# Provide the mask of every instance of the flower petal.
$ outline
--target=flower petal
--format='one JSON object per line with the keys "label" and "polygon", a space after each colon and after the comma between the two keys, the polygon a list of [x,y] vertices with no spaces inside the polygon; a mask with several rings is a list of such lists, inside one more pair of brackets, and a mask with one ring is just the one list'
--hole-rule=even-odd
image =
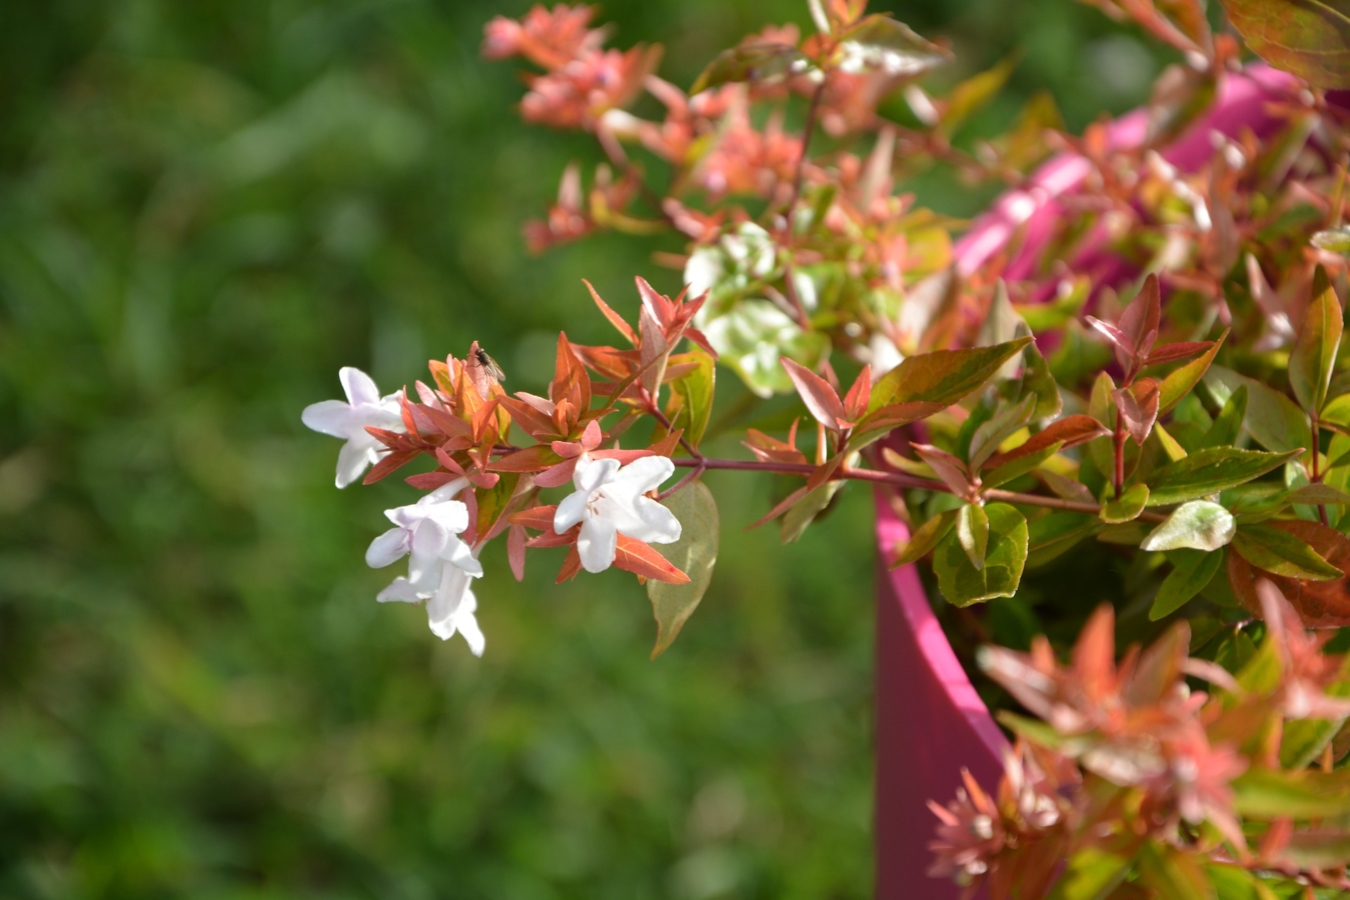
{"label": "flower petal", "polygon": [[394,581],[377,595],[377,602],[419,602],[424,598],[420,596],[411,583],[405,577],[399,576]]}
{"label": "flower petal", "polygon": [[399,528],[394,528],[385,532],[373,540],[368,549],[365,558],[368,565],[373,568],[381,568],[389,565],[401,558],[409,552],[406,530]]}
{"label": "flower petal", "polygon": [[453,566],[448,566],[444,569],[439,586],[427,604],[427,610],[430,629],[443,640],[447,640],[456,633],[456,617],[465,596],[469,589],[469,576],[463,570]]}
{"label": "flower petal", "polygon": [[477,657],[481,657],[485,649],[485,639],[474,614],[477,603],[472,591],[468,590],[460,610],[456,617],[456,624],[459,632],[465,639],[472,653]]}
{"label": "flower petal", "polygon": [[[675,466],[669,458],[660,456],[650,456],[634,460],[615,475],[610,484],[615,486],[622,485],[625,491],[630,490],[640,495],[656,488],[673,474]],[[607,484],[607,493],[613,494],[613,489]]]}
{"label": "flower petal", "polygon": [[427,518],[416,524],[412,531],[411,549],[414,554],[432,558],[437,558],[441,557],[452,537],[451,532],[434,519]]}
{"label": "flower petal", "polygon": [[455,479],[436,489],[426,496],[429,498],[434,498],[434,502],[442,502],[454,499],[468,484],[467,478],[461,477]]}
{"label": "flower petal", "polygon": [[370,449],[361,446],[355,442],[349,441],[340,449],[336,470],[336,486],[341,489],[356,481],[373,461]]}
{"label": "flower petal", "polygon": [[348,404],[338,400],[325,400],[308,406],[303,410],[301,418],[304,425],[314,431],[335,437],[347,438],[350,427],[351,408]]}
{"label": "flower petal", "polygon": [[450,533],[459,534],[468,528],[468,511],[465,503],[455,500],[444,501],[434,501],[426,506],[426,514],[429,520],[433,521]]}
{"label": "flower petal", "polygon": [[442,553],[442,558],[455,566],[476,577],[481,577],[483,573],[482,566],[469,545],[455,536],[450,536],[446,548]]}
{"label": "flower petal", "polygon": [[576,546],[583,568],[588,572],[597,573],[607,569],[613,564],[617,547],[617,532],[614,524],[608,517],[598,516],[591,516],[583,523]]}
{"label": "flower petal", "polygon": [[574,485],[578,491],[584,491],[588,493],[603,484],[609,481],[620,468],[620,464],[618,460],[607,458],[597,460],[587,455],[579,457],[573,477]]}
{"label": "flower petal", "polygon": [[679,539],[682,531],[681,524],[671,511],[659,503],[649,498],[639,496],[632,504],[625,506],[615,505],[613,520],[618,531],[623,534],[648,543],[672,543]]}
{"label": "flower petal", "polygon": [[562,534],[575,525],[583,521],[586,515],[589,492],[578,490],[564,499],[558,504],[555,514],[553,525],[555,533]]}
{"label": "flower petal", "polygon": [[339,372],[339,377],[349,402],[354,406],[361,404],[379,404],[381,399],[377,386],[371,377],[361,370],[351,367],[343,367]]}

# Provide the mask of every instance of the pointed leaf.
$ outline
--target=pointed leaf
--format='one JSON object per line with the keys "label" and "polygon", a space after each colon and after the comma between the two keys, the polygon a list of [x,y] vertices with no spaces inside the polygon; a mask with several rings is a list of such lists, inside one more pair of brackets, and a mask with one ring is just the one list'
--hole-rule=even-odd
{"label": "pointed leaf", "polygon": [[995,454],[986,461],[985,468],[992,468],[1004,465],[1022,456],[1040,452],[1046,447],[1056,443],[1062,443],[1063,448],[1073,447],[1110,433],[1099,421],[1083,413],[1067,416],[1052,423],[1036,434],[1031,436],[1025,443],[1005,452]]}
{"label": "pointed leaf", "polygon": [[891,565],[892,569],[911,564],[926,556],[953,527],[956,516],[956,510],[948,510],[931,518],[916,530]]}
{"label": "pointed leaf", "polygon": [[780,358],[780,363],[800,395],[808,410],[816,420],[832,431],[839,432],[847,421],[843,405],[834,389],[827,381],[793,360],[785,356]]}
{"label": "pointed leaf", "polygon": [[[1350,627],[1350,578],[1342,577],[1332,581],[1312,581],[1273,575],[1269,578],[1295,608],[1306,626],[1312,628]],[[1307,520],[1269,521],[1268,527],[1286,532],[1305,543],[1323,559],[1344,574],[1350,572],[1350,539],[1335,529]],[[1229,554],[1230,579],[1235,594],[1245,608],[1257,615],[1261,615],[1261,604],[1253,589],[1254,575],[1249,564],[1235,554]]]}
{"label": "pointed leaf", "polygon": [[957,539],[973,567],[977,570],[983,569],[988,546],[990,522],[985,512],[978,504],[967,504],[957,511],[955,526]]}
{"label": "pointed leaf", "polygon": [[950,406],[978,389],[1009,359],[1033,341],[1030,336],[990,347],[937,351],[908,357],[879,380],[873,390],[868,409],[869,413],[894,404],[921,402]]}
{"label": "pointed leaf", "polygon": [[1295,395],[1304,410],[1313,413],[1320,411],[1324,405],[1342,334],[1343,322],[1341,306],[1323,268],[1318,265],[1313,282],[1313,299],[1308,309],[1303,326],[1289,359],[1288,376]]}
{"label": "pointed leaf", "polygon": [[1350,88],[1350,11],[1343,0],[1220,0],[1233,26],[1241,34],[1252,51],[1276,68],[1292,73],[1320,88]]}
{"label": "pointed leaf", "polygon": [[982,488],[995,488],[1027,473],[1036,468],[1051,458],[1063,448],[1063,443],[1057,441],[1029,455],[1023,455],[985,473],[981,477]]}
{"label": "pointed leaf", "polygon": [[1221,447],[1234,445],[1241,433],[1246,414],[1248,398],[1248,390],[1246,385],[1240,385],[1228,398],[1215,420],[1200,442],[1200,447]]}
{"label": "pointed leaf", "polygon": [[1138,445],[1142,446],[1150,433],[1157,418],[1159,406],[1159,394],[1157,382],[1150,378],[1141,378],[1127,388],[1122,388],[1114,392],[1117,408],[1130,435]]}
{"label": "pointed leaf", "polygon": [[949,60],[951,53],[919,36],[907,26],[885,15],[874,15],[866,17],[840,36],[838,67],[845,73],[858,74],[877,72],[895,78],[917,76]]}
{"label": "pointed leaf", "polygon": [[1173,569],[1163,581],[1149,611],[1149,619],[1156,621],[1174,612],[1203,590],[1222,567],[1224,554],[1219,552],[1205,552],[1198,550],[1177,550],[1167,556],[1173,562]]}
{"label": "pointed leaf", "polygon": [[1208,371],[1228,335],[1227,331],[1200,357],[1176,369],[1163,379],[1159,389],[1160,396],[1159,415],[1165,414],[1170,411],[1199,384]]}
{"label": "pointed leaf", "polygon": [[681,538],[665,550],[669,561],[688,575],[690,580],[682,585],[652,580],[647,583],[647,590],[658,628],[657,638],[652,651],[653,660],[662,654],[671,644],[701,601],[710,583],[718,554],[720,538],[720,522],[716,502],[710,490],[699,480],[695,480],[669,497],[663,502],[681,524]]}
{"label": "pointed leaf", "polygon": [[691,97],[704,91],[731,83],[749,82],[753,84],[772,84],[806,72],[812,68],[808,58],[793,46],[762,40],[748,40],[737,46],[721,52],[701,73],[690,88]]}
{"label": "pointed leaf", "polygon": [[1217,447],[1198,450],[1184,459],[1169,464],[1155,471],[1149,479],[1150,494],[1148,506],[1166,505],[1199,498],[1244,484],[1279,467],[1298,453],[1297,449],[1282,453],[1242,450],[1230,447]]}
{"label": "pointed leaf", "polygon": [[1288,397],[1264,384],[1220,366],[1211,366],[1205,375],[1204,382],[1219,404],[1224,404],[1238,388],[1245,385],[1248,390],[1247,412],[1244,423],[1247,430],[1258,443],[1270,450],[1283,451],[1306,448],[1309,443],[1310,426],[1308,417]]}
{"label": "pointed leaf", "polygon": [[1343,573],[1320,556],[1303,540],[1285,531],[1264,525],[1253,525],[1240,528],[1232,542],[1235,550],[1252,565],[1278,575],[1302,580],[1331,581],[1340,579]]}

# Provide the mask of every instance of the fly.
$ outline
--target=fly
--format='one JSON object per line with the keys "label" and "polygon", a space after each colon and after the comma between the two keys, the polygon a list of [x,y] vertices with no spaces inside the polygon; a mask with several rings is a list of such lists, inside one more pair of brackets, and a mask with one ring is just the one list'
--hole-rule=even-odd
{"label": "fly", "polygon": [[477,365],[483,368],[491,379],[497,382],[501,382],[505,380],[505,376],[501,368],[498,364],[486,351],[481,348],[476,348],[474,354]]}

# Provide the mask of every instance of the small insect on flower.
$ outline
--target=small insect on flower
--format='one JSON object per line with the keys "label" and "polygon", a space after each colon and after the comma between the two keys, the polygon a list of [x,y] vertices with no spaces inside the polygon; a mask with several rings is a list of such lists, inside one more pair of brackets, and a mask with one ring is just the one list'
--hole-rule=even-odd
{"label": "small insect on flower", "polygon": [[499,383],[505,380],[505,376],[499,364],[484,350],[480,347],[476,347],[473,353],[472,365],[484,369],[491,380]]}

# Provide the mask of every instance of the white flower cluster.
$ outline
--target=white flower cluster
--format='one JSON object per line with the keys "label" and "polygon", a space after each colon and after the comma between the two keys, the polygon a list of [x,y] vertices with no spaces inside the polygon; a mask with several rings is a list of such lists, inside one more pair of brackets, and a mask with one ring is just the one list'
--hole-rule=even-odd
{"label": "white flower cluster", "polygon": [[[482,656],[486,642],[476,619],[477,600],[470,583],[484,574],[475,550],[458,537],[469,527],[468,505],[455,498],[469,483],[460,477],[422,497],[417,503],[385,511],[393,527],[373,540],[366,553],[367,564],[380,569],[408,556],[408,576],[399,576],[376,597],[379,602],[425,602],[431,631],[445,641],[460,633],[475,655]],[[592,573],[606,570],[615,562],[619,534],[649,543],[672,543],[681,537],[681,524],[668,509],[645,495],[670,477],[675,467],[668,457],[644,456],[623,467],[618,460],[581,455],[572,474],[575,491],[558,505],[552,528],[559,535],[580,524],[577,549],[583,568]],[[372,379],[362,371],[346,367],[339,372],[348,401],[329,400],[306,407],[301,421],[312,430],[347,440],[339,454],[337,487],[350,484],[387,452],[366,430],[366,426],[404,432],[398,393],[381,397]]]}

